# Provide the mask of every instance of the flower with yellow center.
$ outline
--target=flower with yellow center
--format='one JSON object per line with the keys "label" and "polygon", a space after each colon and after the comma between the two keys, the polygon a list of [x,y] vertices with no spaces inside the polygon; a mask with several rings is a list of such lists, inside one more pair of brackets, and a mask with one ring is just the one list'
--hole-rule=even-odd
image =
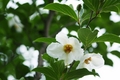
{"label": "flower with yellow center", "polygon": [[48,44],[47,50],[47,54],[50,56],[54,58],[58,58],[58,60],[64,60],[65,64],[65,65],[69,65],[70,64],[75,60],[81,60],[79,59],[83,56],[84,52],[83,54],[83,48],[82,50],[81,45],[77,39],[73,37],[69,37],[65,34],[63,32],[59,32],[56,36],[56,41],[59,41],[57,42],[52,42],[49,46]]}
{"label": "flower with yellow center", "polygon": [[93,71],[91,70],[94,69],[102,67],[104,64],[104,58],[103,60],[102,55],[93,53],[90,53],[85,55],[81,58],[80,63],[77,68],[85,68],[89,70],[89,71]]}

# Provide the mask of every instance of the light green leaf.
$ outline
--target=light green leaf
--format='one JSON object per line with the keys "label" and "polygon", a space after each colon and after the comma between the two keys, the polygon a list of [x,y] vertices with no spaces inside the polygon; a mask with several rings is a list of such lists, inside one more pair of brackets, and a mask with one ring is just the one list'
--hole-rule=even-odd
{"label": "light green leaf", "polygon": [[25,80],[25,78],[23,77],[18,80]]}
{"label": "light green leaf", "polygon": [[52,42],[56,42],[57,41],[53,38],[50,38],[43,37],[39,38],[33,41],[34,42],[43,42],[48,43],[48,44]]}
{"label": "light green leaf", "polygon": [[43,8],[55,11],[62,13],[71,17],[77,21],[78,21],[77,15],[76,14],[72,8],[67,5],[63,4],[56,3],[52,3],[47,5]]}
{"label": "light green leaf", "polygon": [[120,37],[116,36],[118,35],[110,34],[105,34],[101,36],[93,40],[95,41],[92,42],[104,42],[108,41],[109,42],[113,42],[120,43]]}
{"label": "light green leaf", "polygon": [[83,42],[84,46],[87,48],[93,41],[97,36],[98,31],[96,30],[92,32],[90,29],[86,28],[82,28],[78,30],[78,36],[80,41]]}

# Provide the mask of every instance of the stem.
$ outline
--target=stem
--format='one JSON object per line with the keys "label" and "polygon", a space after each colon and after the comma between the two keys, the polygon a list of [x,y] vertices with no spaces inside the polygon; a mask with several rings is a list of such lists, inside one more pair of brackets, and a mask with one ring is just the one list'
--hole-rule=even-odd
{"label": "stem", "polygon": [[95,13],[97,14],[93,17],[92,18],[93,14],[93,12],[92,10],[90,17],[90,18],[87,24],[86,28],[88,28],[89,24],[96,18],[99,13],[99,11]]}
{"label": "stem", "polygon": [[80,11],[78,11],[78,24],[80,28]]}
{"label": "stem", "polygon": [[70,66],[70,68],[66,71],[69,72],[73,66],[75,62],[74,60]]}
{"label": "stem", "polygon": [[86,28],[88,28],[88,27],[91,22],[91,21],[95,19],[102,9],[104,2],[104,0],[100,0],[100,3],[98,8],[96,12],[96,15],[92,18],[93,15],[93,11],[92,10],[91,15],[87,25]]}

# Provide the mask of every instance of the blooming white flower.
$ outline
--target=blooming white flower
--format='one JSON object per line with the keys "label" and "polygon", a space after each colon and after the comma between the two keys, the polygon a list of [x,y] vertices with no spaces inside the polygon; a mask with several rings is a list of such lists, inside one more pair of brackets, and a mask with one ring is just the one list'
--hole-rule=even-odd
{"label": "blooming white flower", "polygon": [[56,41],[59,41],[57,42],[52,42],[49,46],[48,44],[47,51],[48,55],[49,55],[54,58],[58,58],[58,60],[64,60],[66,66],[67,65],[71,64],[74,60],[81,60],[79,59],[83,56],[84,52],[83,54],[83,48],[82,50],[81,45],[77,39],[73,37],[69,37],[65,34],[63,32],[59,32],[56,36]]}
{"label": "blooming white flower", "polygon": [[101,54],[90,53],[85,55],[81,58],[80,63],[77,68],[85,68],[89,70],[90,71],[92,71],[92,69],[96,69],[102,67],[104,64],[104,60]]}

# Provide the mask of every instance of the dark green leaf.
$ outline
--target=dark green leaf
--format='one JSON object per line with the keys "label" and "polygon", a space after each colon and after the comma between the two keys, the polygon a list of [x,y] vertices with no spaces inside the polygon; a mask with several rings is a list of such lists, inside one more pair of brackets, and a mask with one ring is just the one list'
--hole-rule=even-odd
{"label": "dark green leaf", "polygon": [[59,78],[62,74],[65,68],[64,61],[63,60],[57,61],[55,63],[55,59],[51,57],[47,54],[45,54],[41,57],[44,59],[50,64],[50,66]]}
{"label": "dark green leaf", "polygon": [[120,37],[116,36],[118,35],[110,34],[105,34],[93,40],[93,42],[104,42],[108,41],[109,42],[113,42],[120,43]]}
{"label": "dark green leaf", "polygon": [[49,64],[53,64],[54,62],[54,58],[51,57],[46,53],[42,55],[42,58],[48,62]]}
{"label": "dark green leaf", "polygon": [[[91,12],[89,11],[83,14],[80,22],[81,22],[81,24],[86,20],[90,18],[91,14]],[[97,14],[93,13],[93,17]]]}
{"label": "dark green leaf", "polygon": [[65,69],[64,61],[62,60],[59,61],[54,62],[56,63],[51,64],[51,66],[54,71],[58,77],[59,79],[63,73]]}
{"label": "dark green leaf", "polygon": [[57,80],[58,79],[56,74],[51,68],[45,67],[39,67],[34,69],[33,70],[33,71],[40,72],[48,76],[54,80]]}
{"label": "dark green leaf", "polygon": [[33,41],[36,42],[43,42],[48,43],[48,44],[52,42],[56,42],[57,41],[53,38],[50,38],[43,37],[39,38]]}
{"label": "dark green leaf", "polygon": [[77,69],[79,70],[75,70],[70,72],[66,74],[65,79],[69,80],[78,78],[82,78],[84,76],[89,75],[93,75],[98,76],[98,74],[93,71],[94,72],[90,72],[86,69]]}
{"label": "dark green leaf", "polygon": [[92,32],[90,29],[86,28],[82,28],[78,30],[78,33],[79,39],[82,43],[83,41],[84,46],[87,48],[93,41],[97,36],[98,31],[96,30]]}
{"label": "dark green leaf", "polygon": [[0,73],[0,79],[3,80],[7,80],[7,77],[4,73]]}
{"label": "dark green leaf", "polygon": [[90,9],[91,9],[91,10],[96,12],[99,6],[99,1],[97,0],[83,0],[84,4]]}
{"label": "dark green leaf", "polygon": [[43,8],[47,9],[59,12],[69,16],[77,21],[78,21],[77,15],[76,14],[73,9],[68,6],[64,4],[54,3],[52,3],[47,5]]}
{"label": "dark green leaf", "polygon": [[105,0],[103,6],[102,7],[102,11],[105,12],[106,12],[114,11],[119,12],[120,10],[119,4],[120,6],[120,0]]}
{"label": "dark green leaf", "polygon": [[110,52],[114,55],[115,55],[120,58],[120,52],[118,51],[114,51]]}
{"label": "dark green leaf", "polygon": [[26,66],[22,64],[18,64],[15,69],[16,71],[16,78],[19,79],[26,75],[26,74],[30,72],[30,69]]}
{"label": "dark green leaf", "polygon": [[76,68],[80,62],[81,61],[75,61],[70,70],[71,71],[76,70]]}

